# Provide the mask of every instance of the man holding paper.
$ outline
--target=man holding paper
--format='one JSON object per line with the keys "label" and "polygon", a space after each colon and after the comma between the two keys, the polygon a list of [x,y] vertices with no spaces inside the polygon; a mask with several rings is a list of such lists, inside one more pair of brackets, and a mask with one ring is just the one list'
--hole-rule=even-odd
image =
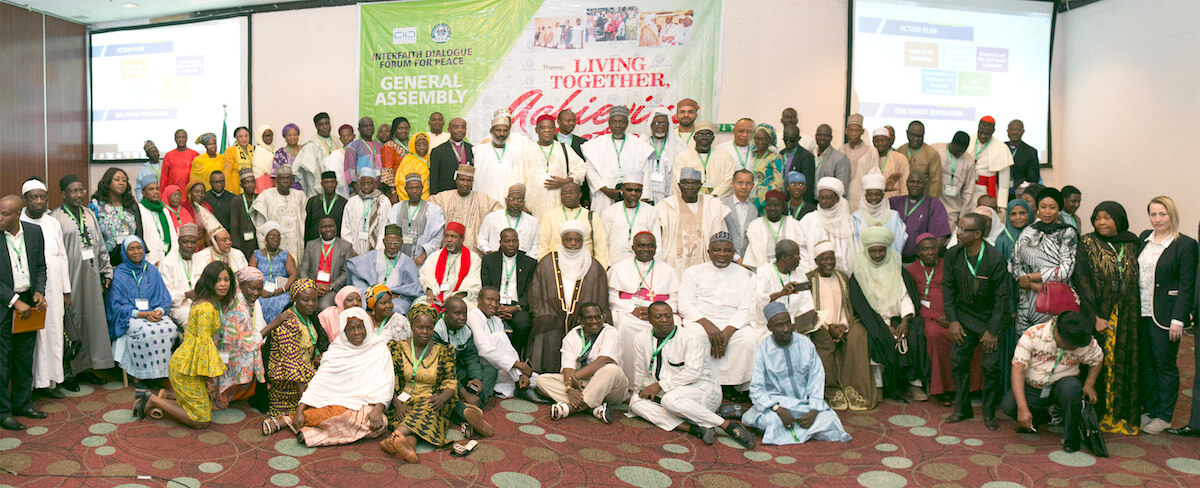
{"label": "man holding paper", "polygon": [[0,398],[0,427],[9,430],[21,430],[25,428],[14,416],[39,419],[47,417],[45,413],[32,408],[32,379],[33,353],[37,334],[36,330],[14,333],[13,319],[28,319],[35,310],[45,311],[46,266],[43,253],[44,241],[42,233],[37,225],[19,222],[24,200],[14,194],[0,199],[0,230],[4,235],[3,250],[0,254],[0,300],[9,308],[0,314]]}

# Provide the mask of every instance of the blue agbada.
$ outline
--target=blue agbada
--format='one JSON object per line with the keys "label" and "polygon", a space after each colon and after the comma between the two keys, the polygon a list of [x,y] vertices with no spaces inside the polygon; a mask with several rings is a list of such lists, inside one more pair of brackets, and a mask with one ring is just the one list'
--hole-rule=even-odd
{"label": "blue agbada", "polygon": [[[757,348],[750,388],[750,396],[754,406],[742,416],[742,423],[763,430],[763,444],[781,445],[802,443],[811,439],[846,442],[852,439],[845,431],[837,415],[824,400],[825,372],[814,345],[806,336],[793,332],[791,342],[786,346],[779,346],[771,335],[761,341]],[[786,429],[778,415],[772,408],[777,405],[788,410],[796,419],[810,411],[819,412],[813,424],[807,429],[802,428],[795,422],[791,429]]]}
{"label": "blue agbada", "polygon": [[146,299],[149,307],[144,311],[162,310],[165,315],[170,309],[171,297],[158,269],[143,258],[140,264],[132,264],[127,256],[126,250],[130,244],[137,242],[145,248],[144,242],[135,235],[129,235],[121,245],[122,262],[113,271],[113,277],[106,301],[106,310],[110,339],[115,340],[125,334],[129,327],[129,322],[137,311],[137,300]]}
{"label": "blue agbada", "polygon": [[413,259],[402,253],[398,253],[395,261],[389,260],[382,249],[376,249],[353,258],[346,262],[349,284],[361,290],[369,290],[373,285],[382,283],[387,286],[393,297],[394,313],[402,315],[406,314],[415,299],[424,294],[419,281],[418,269]]}

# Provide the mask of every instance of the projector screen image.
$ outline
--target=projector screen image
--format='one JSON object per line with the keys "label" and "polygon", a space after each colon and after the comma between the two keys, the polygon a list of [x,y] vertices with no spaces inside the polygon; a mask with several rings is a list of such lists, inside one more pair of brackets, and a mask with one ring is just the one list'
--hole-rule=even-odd
{"label": "projector screen image", "polygon": [[1049,48],[1053,3],[1021,0],[928,0],[906,1],[855,0],[853,9],[852,100],[856,99],[867,132],[887,124],[896,128],[896,145],[904,144],[907,124],[920,119],[926,127],[925,143],[949,142],[955,131],[962,130],[975,137],[978,119],[987,114],[997,119],[996,138],[1007,141],[1005,129],[1011,119],[1021,119],[1026,127],[1023,139],[1045,159],[1048,117]]}
{"label": "projector screen image", "polygon": [[162,154],[176,147],[173,139],[175,130],[181,128],[189,132],[188,146],[200,152],[204,151],[193,142],[203,132],[212,132],[220,136],[224,110],[228,112],[229,141],[234,128],[247,120],[247,18],[239,17],[203,22],[98,33],[91,35],[92,160],[98,162],[146,158],[142,147],[147,139],[154,141]]}

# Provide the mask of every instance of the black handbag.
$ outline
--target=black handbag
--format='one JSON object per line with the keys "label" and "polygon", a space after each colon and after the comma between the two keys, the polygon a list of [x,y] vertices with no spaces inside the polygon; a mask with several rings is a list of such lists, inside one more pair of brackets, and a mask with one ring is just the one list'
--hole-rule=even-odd
{"label": "black handbag", "polygon": [[1105,441],[1099,426],[1098,416],[1091,404],[1086,401],[1082,402],[1079,428],[1083,442],[1091,453],[1095,456],[1100,457],[1108,457],[1108,453]]}

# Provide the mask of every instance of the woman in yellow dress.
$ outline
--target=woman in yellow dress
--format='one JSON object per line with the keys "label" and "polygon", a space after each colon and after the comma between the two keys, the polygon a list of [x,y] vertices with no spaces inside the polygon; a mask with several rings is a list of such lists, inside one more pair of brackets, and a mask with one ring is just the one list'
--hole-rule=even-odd
{"label": "woman in yellow dress", "polygon": [[241,194],[236,166],[228,151],[224,154],[218,153],[218,142],[216,137],[212,132],[202,134],[197,138],[196,142],[205,148],[205,152],[194,158],[192,164],[187,189],[191,189],[196,183],[203,183],[205,191],[211,189],[209,183],[211,174],[215,171],[220,171],[224,174],[226,181],[226,190],[236,194]]}
{"label": "woman in yellow dress", "polygon": [[[403,177],[411,173],[416,173],[421,175],[424,186],[421,199],[428,200],[430,196],[429,187],[429,155],[430,149],[429,135],[423,131],[411,136],[408,152],[395,170],[395,175]],[[396,189],[398,196],[403,196],[400,192],[401,186]]]}
{"label": "woman in yellow dress", "polygon": [[418,438],[438,447],[447,444],[446,431],[457,393],[457,379],[454,348],[434,340],[433,331],[437,315],[434,309],[424,304],[416,304],[411,307],[408,314],[412,330],[412,338],[402,341],[392,341],[388,343],[396,375],[395,386],[396,397],[392,401],[394,412],[391,424],[393,432],[389,438],[381,441],[380,445],[384,451],[409,463],[420,462],[415,449]]}
{"label": "woman in yellow dress", "polygon": [[191,308],[182,344],[172,355],[169,364],[169,378],[173,392],[162,390],[152,396],[147,396],[149,392],[140,392],[134,407],[134,414],[140,418],[148,414],[151,418],[160,419],[167,415],[192,429],[206,429],[211,421],[212,407],[211,397],[216,391],[218,378],[225,373],[225,365],[216,347],[216,337],[221,329],[223,311],[234,306],[233,273],[227,264],[217,261],[207,265],[195,287],[197,298]]}

